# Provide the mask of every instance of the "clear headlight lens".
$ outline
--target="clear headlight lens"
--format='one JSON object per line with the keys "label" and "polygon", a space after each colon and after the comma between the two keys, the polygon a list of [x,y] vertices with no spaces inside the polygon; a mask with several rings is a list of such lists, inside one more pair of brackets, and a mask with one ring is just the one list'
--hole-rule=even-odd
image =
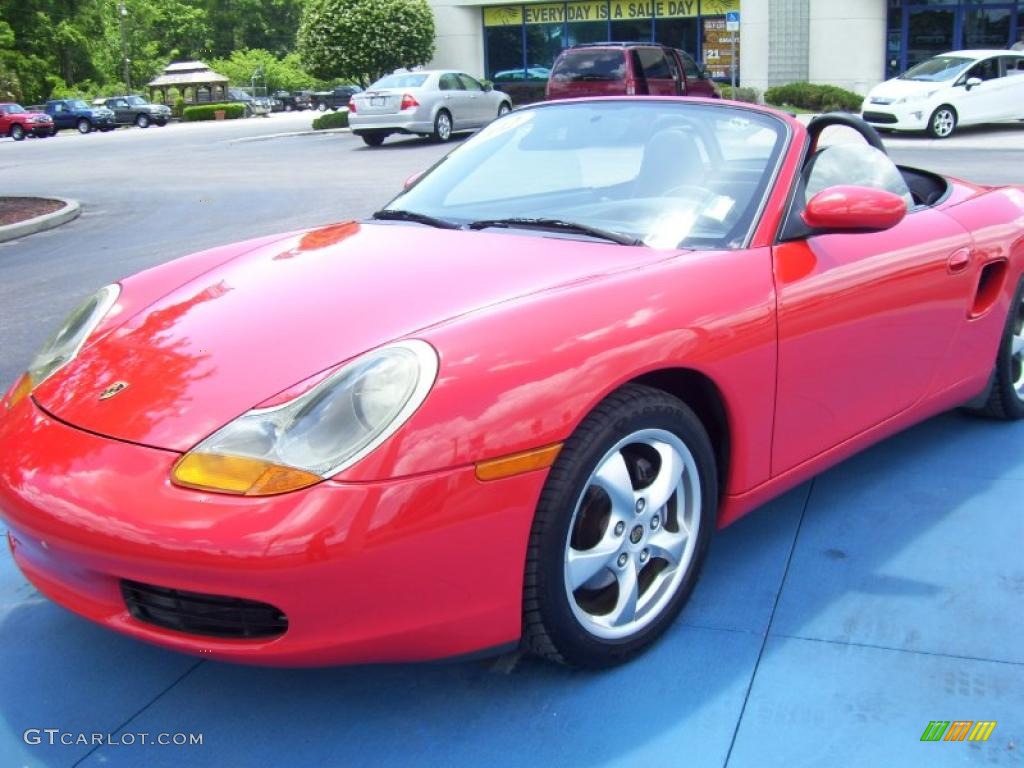
{"label": "clear headlight lens", "polygon": [[249,411],[204,440],[178,461],[171,475],[174,482],[185,487],[247,495],[265,495],[281,493],[312,485],[356,463],[404,424],[426,398],[437,376],[438,360],[435,350],[423,341],[411,340],[388,345],[357,358],[297,398],[279,406]]}
{"label": "clear headlight lens", "polygon": [[92,333],[114,305],[120,293],[120,285],[112,284],[103,288],[80,304],[45,343],[30,363],[27,370],[12,390],[7,404],[9,410],[38,386],[76,357]]}
{"label": "clear headlight lens", "polygon": [[933,90],[909,95],[901,98],[894,102],[896,105],[908,103],[915,103],[924,101],[930,98],[938,91]]}

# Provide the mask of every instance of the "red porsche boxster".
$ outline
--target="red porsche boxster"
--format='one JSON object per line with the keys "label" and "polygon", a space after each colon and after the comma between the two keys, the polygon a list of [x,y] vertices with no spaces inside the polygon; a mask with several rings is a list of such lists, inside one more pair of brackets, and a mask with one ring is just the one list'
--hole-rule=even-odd
{"label": "red porsche boxster", "polygon": [[[1024,417],[1024,189],[984,187],[893,164],[872,128],[852,116],[824,115],[806,126],[782,112],[724,101],[632,98],[554,102],[514,111],[466,141],[369,219],[203,251],[125,279],[89,297],[52,336],[0,403],[0,507],[17,565],[46,596],[96,622],[170,648],[241,662],[300,665],[441,658],[521,646],[554,660],[590,668],[621,662],[651,644],[678,614],[695,584],[712,531],[873,442],[945,409],[966,406],[1004,420]],[[839,123],[860,132],[852,140],[819,147],[821,130]]]}

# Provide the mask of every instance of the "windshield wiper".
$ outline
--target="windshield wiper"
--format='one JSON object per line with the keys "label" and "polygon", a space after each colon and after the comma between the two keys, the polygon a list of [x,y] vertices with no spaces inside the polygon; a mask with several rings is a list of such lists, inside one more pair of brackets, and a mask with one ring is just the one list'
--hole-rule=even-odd
{"label": "windshield wiper", "polygon": [[578,223],[556,219],[546,218],[512,218],[476,220],[469,224],[468,229],[479,230],[490,228],[530,228],[577,233],[623,245],[636,246],[643,244],[642,240],[626,235]]}
{"label": "windshield wiper", "polygon": [[460,229],[460,226],[452,222],[425,214],[409,211],[397,209],[383,209],[377,211],[372,214],[371,218],[375,220],[382,220],[405,221],[419,223],[438,228],[447,229]]}

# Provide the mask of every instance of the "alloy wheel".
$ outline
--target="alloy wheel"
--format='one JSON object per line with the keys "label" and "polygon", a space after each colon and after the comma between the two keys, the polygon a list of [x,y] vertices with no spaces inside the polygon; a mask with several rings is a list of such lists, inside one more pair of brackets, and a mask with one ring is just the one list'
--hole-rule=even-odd
{"label": "alloy wheel", "polygon": [[934,132],[937,137],[944,138],[952,134],[956,124],[956,120],[951,110],[944,108],[937,111],[932,118]]}
{"label": "alloy wheel", "polygon": [[1011,347],[1010,365],[1011,365],[1010,377],[1013,389],[1018,399],[1024,402],[1024,295],[1022,295],[1016,310],[1016,316],[1013,322],[1010,341]]}
{"label": "alloy wheel", "polygon": [[659,429],[647,429],[629,434],[604,455],[590,476],[577,503],[565,545],[564,580],[569,604],[576,618],[586,631],[597,637],[612,640],[631,637],[654,621],[672,600],[689,569],[696,548],[702,501],[696,461],[687,446],[673,433]]}

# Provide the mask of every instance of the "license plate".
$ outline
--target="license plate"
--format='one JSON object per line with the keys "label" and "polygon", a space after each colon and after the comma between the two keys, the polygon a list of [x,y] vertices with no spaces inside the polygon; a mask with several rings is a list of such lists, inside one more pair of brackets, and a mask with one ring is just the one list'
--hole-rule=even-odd
{"label": "license plate", "polygon": [[371,106],[383,106],[386,101],[386,97],[371,97]]}

